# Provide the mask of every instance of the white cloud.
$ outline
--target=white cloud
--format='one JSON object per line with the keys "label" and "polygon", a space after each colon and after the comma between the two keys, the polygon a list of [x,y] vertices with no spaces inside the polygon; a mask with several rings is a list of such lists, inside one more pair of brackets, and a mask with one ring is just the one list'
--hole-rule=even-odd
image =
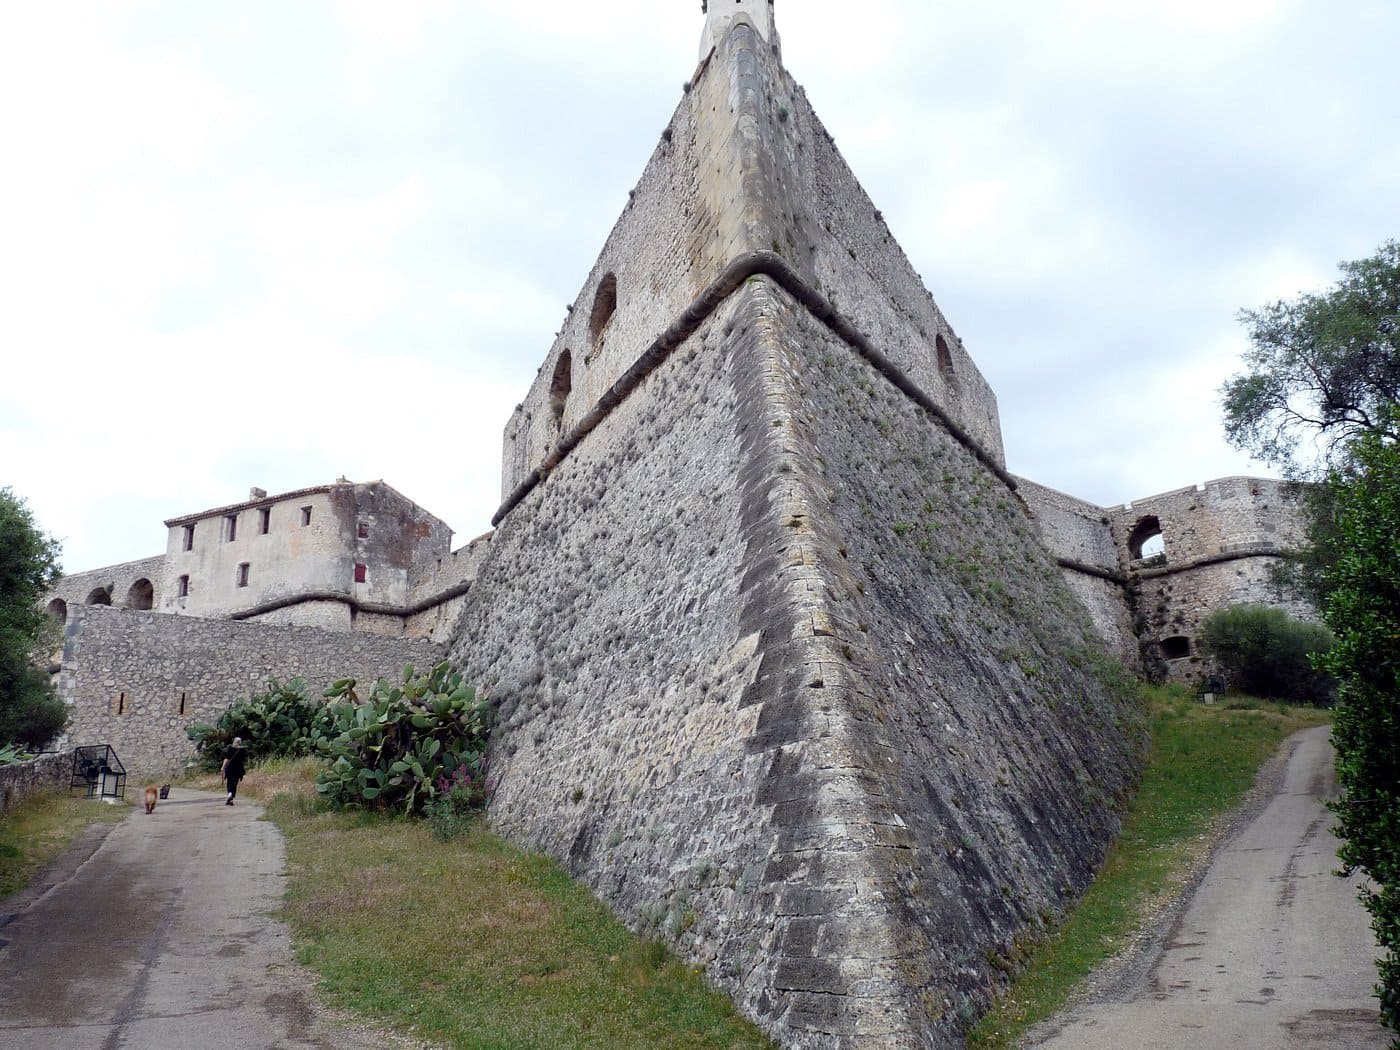
{"label": "white cloud", "polygon": [[[420,0],[194,5],[166,0],[68,1],[9,10],[0,50],[0,298],[6,375],[0,395],[0,481],[28,496],[43,524],[67,538],[74,570],[158,551],[162,518],[239,498],[251,484],[292,489],[336,476],[383,477],[469,535],[497,506],[500,436],[693,67],[701,17],[651,0],[608,3]],[[1332,282],[1337,261],[1365,254],[1400,229],[1400,134],[1387,75],[1400,26],[1393,4],[1302,5],[1292,0],[1068,0],[967,6],[947,0],[869,0],[854,18],[845,0],[778,4],[785,59],[997,392],[1014,470],[1106,503],[1246,468],[1221,440],[1214,391],[1244,345],[1235,311]]]}

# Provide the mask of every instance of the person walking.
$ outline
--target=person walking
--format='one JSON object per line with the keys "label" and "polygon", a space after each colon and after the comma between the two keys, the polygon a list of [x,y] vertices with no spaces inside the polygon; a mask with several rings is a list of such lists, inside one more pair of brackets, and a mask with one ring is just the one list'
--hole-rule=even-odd
{"label": "person walking", "polygon": [[238,785],[246,773],[245,754],[241,737],[235,737],[221,764],[221,777],[225,780],[228,793],[226,805],[233,806],[237,791]]}

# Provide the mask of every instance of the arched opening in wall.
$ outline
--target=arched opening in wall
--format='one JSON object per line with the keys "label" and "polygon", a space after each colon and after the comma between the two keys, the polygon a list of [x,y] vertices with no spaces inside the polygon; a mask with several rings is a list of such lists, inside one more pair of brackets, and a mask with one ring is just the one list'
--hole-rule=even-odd
{"label": "arched opening in wall", "polygon": [[590,318],[589,332],[592,344],[596,348],[601,336],[617,307],[617,277],[609,271],[602,279],[597,290]]}
{"label": "arched opening in wall", "polygon": [[1128,542],[1130,558],[1134,560],[1165,556],[1164,538],[1159,520],[1156,516],[1149,515],[1140,519],[1130,532]]}
{"label": "arched opening in wall", "polygon": [[66,622],[68,609],[67,604],[63,599],[57,598],[48,603],[46,609],[47,613],[55,620],[60,623]]}
{"label": "arched opening in wall", "polygon": [[1175,636],[1162,639],[1159,644],[1163,658],[1167,660],[1176,660],[1188,658],[1191,654],[1191,644],[1190,639],[1184,636]]}
{"label": "arched opening in wall", "polygon": [[128,609],[137,610],[152,610],[154,602],[154,592],[153,585],[149,579],[142,578],[134,582],[127,593],[125,604]]}
{"label": "arched opening in wall", "polygon": [[568,398],[571,392],[572,374],[572,366],[571,351],[566,348],[559,357],[554,370],[549,393],[549,403],[552,423],[557,428],[561,426]]}
{"label": "arched opening in wall", "polygon": [[85,603],[90,606],[111,606],[112,602],[112,598],[110,590],[106,588],[99,587],[90,592]]}
{"label": "arched opening in wall", "polygon": [[942,334],[936,334],[936,354],[939,373],[945,383],[951,387],[956,385],[956,378],[951,351],[947,342]]}

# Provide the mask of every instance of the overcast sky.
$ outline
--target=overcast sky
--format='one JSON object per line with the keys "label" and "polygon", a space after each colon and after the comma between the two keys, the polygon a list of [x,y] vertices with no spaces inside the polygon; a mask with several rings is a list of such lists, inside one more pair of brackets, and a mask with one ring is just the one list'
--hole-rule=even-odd
{"label": "overcast sky", "polygon": [[[163,519],[243,499],[253,484],[275,492],[333,481],[383,478],[454,526],[458,544],[485,530],[498,503],[501,429],[530,382],[693,71],[702,23],[698,0],[103,0],[6,4],[0,72],[0,482],[27,498],[41,526],[62,540],[69,572],[163,552]],[[1030,0],[977,4],[939,0],[779,0],[784,59],[998,395],[1011,470],[1104,505],[1238,472],[1264,473],[1223,443],[1217,392],[1246,346],[1236,311],[1331,283],[1337,261],[1366,255],[1400,231],[1400,127],[1395,80],[1400,4],[1387,0]]]}

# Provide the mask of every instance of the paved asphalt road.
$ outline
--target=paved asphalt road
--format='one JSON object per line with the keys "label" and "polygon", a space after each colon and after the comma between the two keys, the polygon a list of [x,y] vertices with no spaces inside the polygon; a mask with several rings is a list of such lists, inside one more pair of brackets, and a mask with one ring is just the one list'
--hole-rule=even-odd
{"label": "paved asphalt road", "polygon": [[1371,991],[1377,979],[1374,961],[1378,953],[1365,910],[1356,899],[1357,883],[1334,876],[1336,842],[1323,800],[1336,793],[1328,728],[1322,726],[1293,736],[1283,776],[1265,805],[1220,848],[1200,884],[1141,956],[1092,1001],[1034,1032],[1028,1045],[1055,1050],[1274,1050],[1278,1048],[1384,1049],[1388,1044]]}
{"label": "paved asphalt road", "polygon": [[252,803],[225,807],[222,796],[177,789],[148,817],[138,807],[124,823],[91,829],[36,885],[0,904],[0,1046],[8,1050],[176,1050],[234,1048],[364,1048],[385,1046],[384,1037],[334,1027],[315,1010],[308,979],[292,962],[286,928],[267,915],[281,903],[284,854],[280,835]]}

